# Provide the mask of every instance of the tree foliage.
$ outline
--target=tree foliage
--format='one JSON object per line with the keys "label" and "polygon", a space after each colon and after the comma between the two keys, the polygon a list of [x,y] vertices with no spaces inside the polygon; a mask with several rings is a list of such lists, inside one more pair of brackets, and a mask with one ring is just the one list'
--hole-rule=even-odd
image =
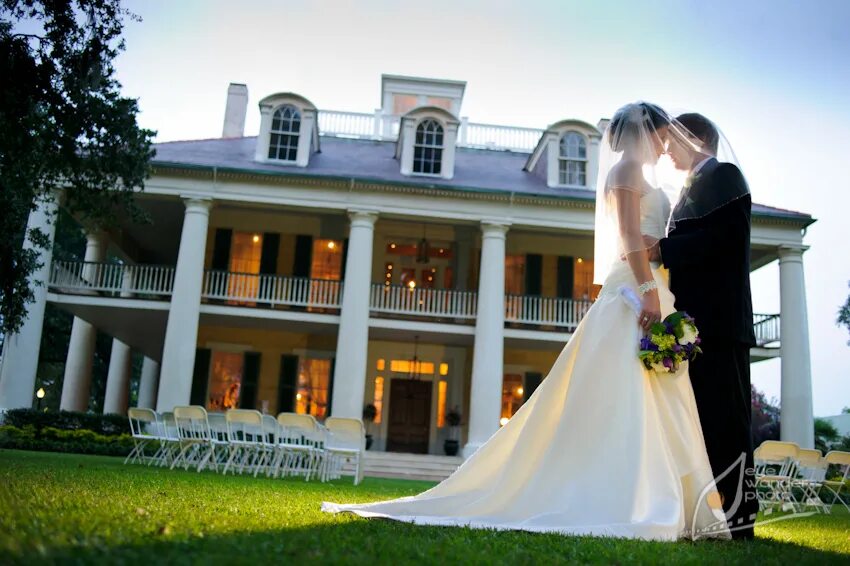
{"label": "tree foliage", "polygon": [[[133,192],[142,189],[149,170],[153,132],[137,126],[137,100],[120,96],[120,85],[114,77],[113,59],[125,48],[121,35],[125,19],[136,17],[121,8],[119,0],[0,0],[0,116],[0,239],[0,314],[3,332],[17,331],[25,317],[27,304],[34,297],[27,278],[38,266],[39,249],[48,245],[47,234],[35,228],[26,233],[27,219],[39,200],[61,190],[63,207],[90,228],[108,228],[121,212],[140,219],[143,215],[133,202]],[[26,250],[21,247],[27,235],[36,248]]]}
{"label": "tree foliage", "polygon": [[[838,318],[837,323],[846,327],[850,331],[850,297],[849,295],[845,303],[839,310]],[[850,345],[850,341],[848,341],[848,345]],[[847,284],[850,286],[850,283]]]}

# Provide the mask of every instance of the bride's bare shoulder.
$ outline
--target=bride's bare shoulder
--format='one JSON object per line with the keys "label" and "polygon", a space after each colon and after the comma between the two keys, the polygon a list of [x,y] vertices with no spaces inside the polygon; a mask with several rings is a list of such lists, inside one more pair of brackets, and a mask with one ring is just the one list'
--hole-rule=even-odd
{"label": "bride's bare shoulder", "polygon": [[646,182],[643,175],[641,162],[630,160],[621,160],[612,167],[608,173],[606,185],[607,189],[615,189],[619,188],[628,189],[633,189],[642,192],[645,190]]}

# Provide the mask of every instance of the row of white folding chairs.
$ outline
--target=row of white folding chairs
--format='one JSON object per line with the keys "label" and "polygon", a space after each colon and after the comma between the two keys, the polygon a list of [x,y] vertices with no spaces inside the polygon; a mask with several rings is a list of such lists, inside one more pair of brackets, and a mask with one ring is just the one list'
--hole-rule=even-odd
{"label": "row of white folding chairs", "polygon": [[[127,411],[135,447],[125,460],[174,467],[195,467],[199,471],[208,467],[218,471],[265,473],[269,478],[289,475],[302,475],[308,480],[315,476],[323,481],[340,477],[345,461],[353,461],[355,469],[354,480],[357,485],[362,479],[362,456],[365,449],[365,435],[362,421],[355,419],[329,417],[323,426],[310,415],[282,413],[276,418],[253,410],[233,409],[223,413],[209,413],[201,406],[175,407],[173,413],[160,414],[150,409],[133,408]],[[152,447],[156,449],[154,456],[146,456]]]}
{"label": "row of white folding chairs", "polygon": [[[835,502],[841,502],[850,512],[850,507],[842,497],[842,493],[847,494],[847,483],[850,478],[850,452],[830,451],[824,456],[819,449],[802,449],[796,443],[779,441],[764,441],[754,452],[756,486],[760,510],[778,507],[784,510],[792,509],[796,511],[811,508],[829,513]],[[831,502],[827,504],[821,499],[820,494],[825,489],[832,494]],[[835,466],[837,474],[832,477],[827,477],[831,466]]]}

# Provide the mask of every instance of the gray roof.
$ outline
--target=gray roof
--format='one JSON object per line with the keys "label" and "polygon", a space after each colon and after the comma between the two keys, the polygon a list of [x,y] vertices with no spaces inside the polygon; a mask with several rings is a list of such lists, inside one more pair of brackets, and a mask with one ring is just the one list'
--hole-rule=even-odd
{"label": "gray roof", "polygon": [[[156,155],[152,163],[159,165],[198,167],[286,176],[300,176],[340,178],[464,191],[497,192],[511,192],[519,194],[588,201],[595,200],[595,192],[591,190],[548,187],[541,178],[523,170],[529,154],[507,151],[486,150],[456,147],[454,179],[447,179],[401,175],[399,161],[394,158],[395,142],[327,137],[321,137],[321,152],[312,154],[307,167],[255,162],[254,157],[256,137],[250,137],[179,141],[155,144]],[[754,204],[753,211],[755,215],[798,220],[809,225],[813,220],[809,214]]]}

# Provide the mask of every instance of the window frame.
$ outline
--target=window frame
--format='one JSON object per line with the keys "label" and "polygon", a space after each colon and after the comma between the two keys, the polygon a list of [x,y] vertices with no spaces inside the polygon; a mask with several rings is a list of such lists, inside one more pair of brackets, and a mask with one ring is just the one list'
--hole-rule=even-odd
{"label": "window frame", "polygon": [[[444,158],[446,147],[446,127],[441,121],[432,116],[426,116],[416,124],[413,134],[411,169],[411,175],[441,178],[443,175]],[[426,161],[424,157],[420,160],[417,160],[417,149],[422,147],[422,150],[430,149],[438,153],[438,158],[429,160],[432,165],[436,163],[438,167],[438,172],[433,172],[417,171],[417,161],[421,161],[423,165]],[[434,123],[439,130],[433,133],[429,132],[425,132],[423,136],[431,135],[435,136],[439,135],[441,144],[437,145],[431,145],[418,142],[418,136],[420,128],[427,123]]]}
{"label": "window frame", "polygon": [[[561,133],[557,140],[558,163],[557,174],[557,185],[563,187],[588,188],[588,147],[589,145],[587,137],[579,131],[570,129]],[[569,183],[570,173],[569,167],[571,163],[579,164],[584,170],[578,173],[584,177],[584,183]],[[569,155],[569,150],[565,146],[565,140],[570,136],[575,136],[580,142],[576,156]],[[562,166],[564,169],[564,182],[562,182]],[[584,157],[580,156],[583,148]]]}
{"label": "window frame", "polygon": [[[266,153],[267,161],[279,163],[292,164],[297,163],[298,157],[298,149],[302,133],[301,126],[303,122],[303,113],[301,109],[290,102],[285,102],[272,109],[268,135],[268,147]],[[277,113],[285,109],[291,109],[293,113],[294,118],[289,118],[290,128],[292,123],[298,123],[297,131],[274,130],[274,124]],[[284,159],[271,156],[273,149],[276,155],[280,155],[281,148],[285,147],[288,153],[294,149],[294,155],[292,159]],[[286,136],[290,137],[290,143],[285,146],[277,145],[273,145],[273,136],[277,135],[281,137]]]}

